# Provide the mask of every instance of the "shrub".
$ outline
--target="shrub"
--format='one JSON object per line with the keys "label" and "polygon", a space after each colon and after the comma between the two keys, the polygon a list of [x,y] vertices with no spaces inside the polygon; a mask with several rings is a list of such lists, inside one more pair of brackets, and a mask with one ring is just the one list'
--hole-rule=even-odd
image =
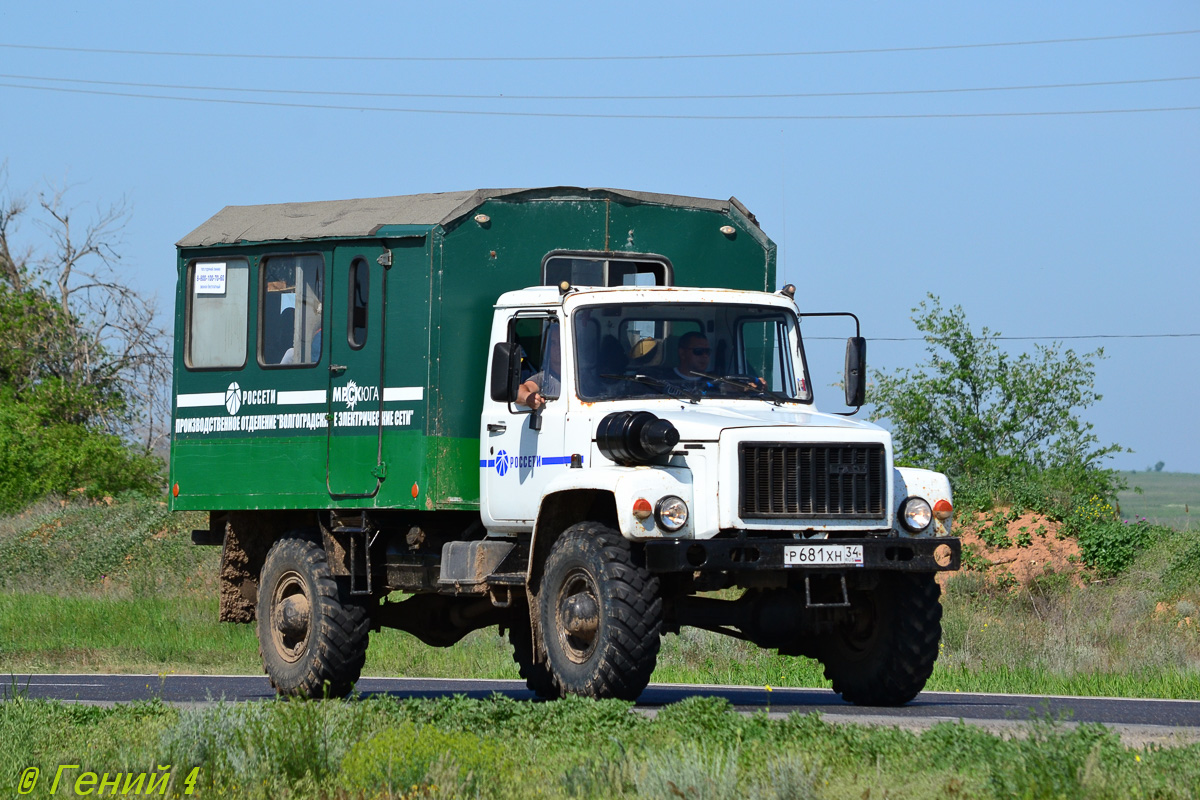
{"label": "shrub", "polygon": [[34,501],[52,494],[67,495],[77,489],[92,498],[129,491],[154,491],[161,485],[161,461],[152,455],[130,448],[116,435],[82,424],[56,420],[43,403],[17,400],[11,388],[4,387],[0,389],[0,512],[20,510]]}
{"label": "shrub", "polygon": [[341,765],[346,780],[351,787],[362,790],[385,788],[391,793],[417,787],[429,794],[450,792],[450,796],[461,796],[472,791],[480,773],[490,773],[499,759],[496,747],[484,739],[469,733],[447,732],[431,726],[418,727],[410,722],[404,722],[394,727],[388,728],[351,748]]}
{"label": "shrub", "polygon": [[1123,750],[1117,733],[1098,725],[1082,725],[1072,731],[1065,731],[1052,723],[1038,721],[1032,725],[1028,738],[1013,741],[1011,757],[993,762],[989,782],[996,796],[1024,798],[1031,800],[1090,800],[1097,796],[1104,757],[1119,757]]}
{"label": "shrub", "polygon": [[1107,456],[1122,449],[1115,445],[1101,446],[1091,424],[1082,420],[1080,412],[1102,399],[1094,390],[1094,361],[1103,357],[1102,349],[1081,355],[1056,343],[1048,346],[1036,345],[1033,353],[1009,354],[998,346],[999,332],[972,329],[960,305],[946,310],[932,293],[913,310],[916,327],[923,333],[929,355],[927,363],[889,373],[874,371],[873,419],[888,419],[893,424],[897,460],[946,472],[953,477],[1051,469],[1096,470]]}
{"label": "shrub", "polygon": [[736,749],[691,744],[648,754],[636,779],[638,797],[667,799],[682,798],[689,800],[720,800],[740,796],[739,787]]}

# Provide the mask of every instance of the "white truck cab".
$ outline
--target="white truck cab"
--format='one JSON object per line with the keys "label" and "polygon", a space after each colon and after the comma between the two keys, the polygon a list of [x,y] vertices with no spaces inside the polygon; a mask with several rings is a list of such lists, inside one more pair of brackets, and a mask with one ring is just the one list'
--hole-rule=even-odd
{"label": "white truck cab", "polygon": [[[605,624],[602,561],[575,563],[569,581],[541,565],[564,550],[563,521],[594,517],[567,545],[576,549],[601,526],[625,542],[608,547],[623,550],[653,589],[644,599],[648,608],[660,604],[663,629],[691,624],[823,659],[838,691],[857,702],[904,703],[923,686],[936,655],[936,644],[919,648],[916,664],[901,639],[923,638],[905,627],[915,621],[924,632],[936,627],[940,612],[933,572],[956,568],[960,549],[951,534],[951,490],[945,475],[893,466],[891,434],[878,426],[816,408],[793,293],[668,287],[574,287],[567,284],[508,292],[495,303],[491,374],[480,425],[481,516],[490,538],[530,537],[526,590],[534,609],[532,639],[555,677],[593,658]],[[848,386],[863,373],[862,339],[848,344]],[[748,590],[738,602],[713,600],[698,593],[737,586]],[[521,385],[537,388],[545,401],[518,402]],[[582,616],[589,620],[583,634],[561,634]],[[846,402],[861,405],[861,391],[851,387]],[[589,686],[598,676],[587,671],[580,679]]]}

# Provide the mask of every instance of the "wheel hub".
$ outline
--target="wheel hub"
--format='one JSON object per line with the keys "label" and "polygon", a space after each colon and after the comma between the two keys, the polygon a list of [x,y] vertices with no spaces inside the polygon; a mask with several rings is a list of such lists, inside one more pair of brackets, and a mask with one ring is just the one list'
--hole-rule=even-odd
{"label": "wheel hub", "polygon": [[302,595],[293,595],[282,601],[276,619],[276,627],[284,636],[299,639],[306,638],[308,629],[310,605],[306,597]]}
{"label": "wheel hub", "polygon": [[311,603],[302,577],[297,572],[288,572],[281,576],[275,587],[271,609],[271,630],[273,642],[279,655],[286,661],[295,663],[304,653],[308,643],[311,620]]}
{"label": "wheel hub", "polygon": [[599,625],[598,608],[594,598],[584,592],[568,598],[564,606],[563,621],[565,630],[572,636],[590,639],[594,637]]}
{"label": "wheel hub", "polygon": [[596,585],[591,575],[581,569],[571,573],[564,582],[556,606],[556,616],[560,642],[567,657],[576,664],[584,662],[593,654],[598,636],[600,612]]}

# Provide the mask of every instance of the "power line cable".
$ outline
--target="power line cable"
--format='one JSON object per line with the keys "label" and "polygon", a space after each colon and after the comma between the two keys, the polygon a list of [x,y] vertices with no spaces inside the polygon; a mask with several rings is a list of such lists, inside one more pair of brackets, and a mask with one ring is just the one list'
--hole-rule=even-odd
{"label": "power line cable", "polygon": [[585,55],[565,56],[357,56],[302,54],[226,53],[112,49],[0,43],[0,48],[60,52],[120,55],[271,60],[341,61],[348,62],[590,62],[765,58],[811,56],[828,56],[922,52],[1129,40],[1192,35],[1200,33],[1200,29],[1084,37],[942,45],[753,53],[614,55],[589,56]]}
{"label": "power line cable", "polygon": [[1200,111],[1200,106],[1188,106],[1041,111],[890,114],[709,115],[695,114],[635,114],[497,111],[460,109],[429,109],[302,103],[161,95],[49,86],[33,86],[0,82],[0,87],[64,93],[201,103],[284,108],[442,115],[505,117],[651,120],[762,121],[814,120],[952,119],[961,118],[1034,117],[1107,115],[1193,111]]}
{"label": "power line cable", "polygon": [[[1053,341],[1076,340],[1111,339],[1153,339],[1176,338],[1200,338],[1200,333],[1183,333],[1181,334],[1109,334],[1050,336],[994,336],[978,337],[993,341]],[[868,337],[873,342],[917,342],[926,341],[926,337]],[[825,336],[815,337],[805,336],[806,340],[842,341],[844,337],[831,337]]]}
{"label": "power line cable", "polygon": [[695,100],[823,98],[920,95],[1037,90],[1154,84],[1195,81],[1200,80],[1200,76],[1186,76],[1066,83],[957,88],[760,94],[674,95],[544,95],[409,93],[280,89],[131,82],[5,74],[0,74],[1,79],[175,90],[316,96],[337,96],[383,98],[474,100],[545,100],[566,101]]}

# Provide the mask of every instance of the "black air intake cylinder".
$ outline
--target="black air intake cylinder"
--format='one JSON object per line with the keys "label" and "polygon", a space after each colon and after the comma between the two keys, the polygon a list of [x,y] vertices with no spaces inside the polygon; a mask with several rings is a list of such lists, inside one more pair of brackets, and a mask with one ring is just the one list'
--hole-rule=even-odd
{"label": "black air intake cylinder", "polygon": [[680,439],[679,431],[667,420],[661,419],[647,411],[623,411],[610,413],[599,422],[596,437],[597,445],[603,455],[618,464],[628,466],[647,464],[659,457],[668,454]]}

